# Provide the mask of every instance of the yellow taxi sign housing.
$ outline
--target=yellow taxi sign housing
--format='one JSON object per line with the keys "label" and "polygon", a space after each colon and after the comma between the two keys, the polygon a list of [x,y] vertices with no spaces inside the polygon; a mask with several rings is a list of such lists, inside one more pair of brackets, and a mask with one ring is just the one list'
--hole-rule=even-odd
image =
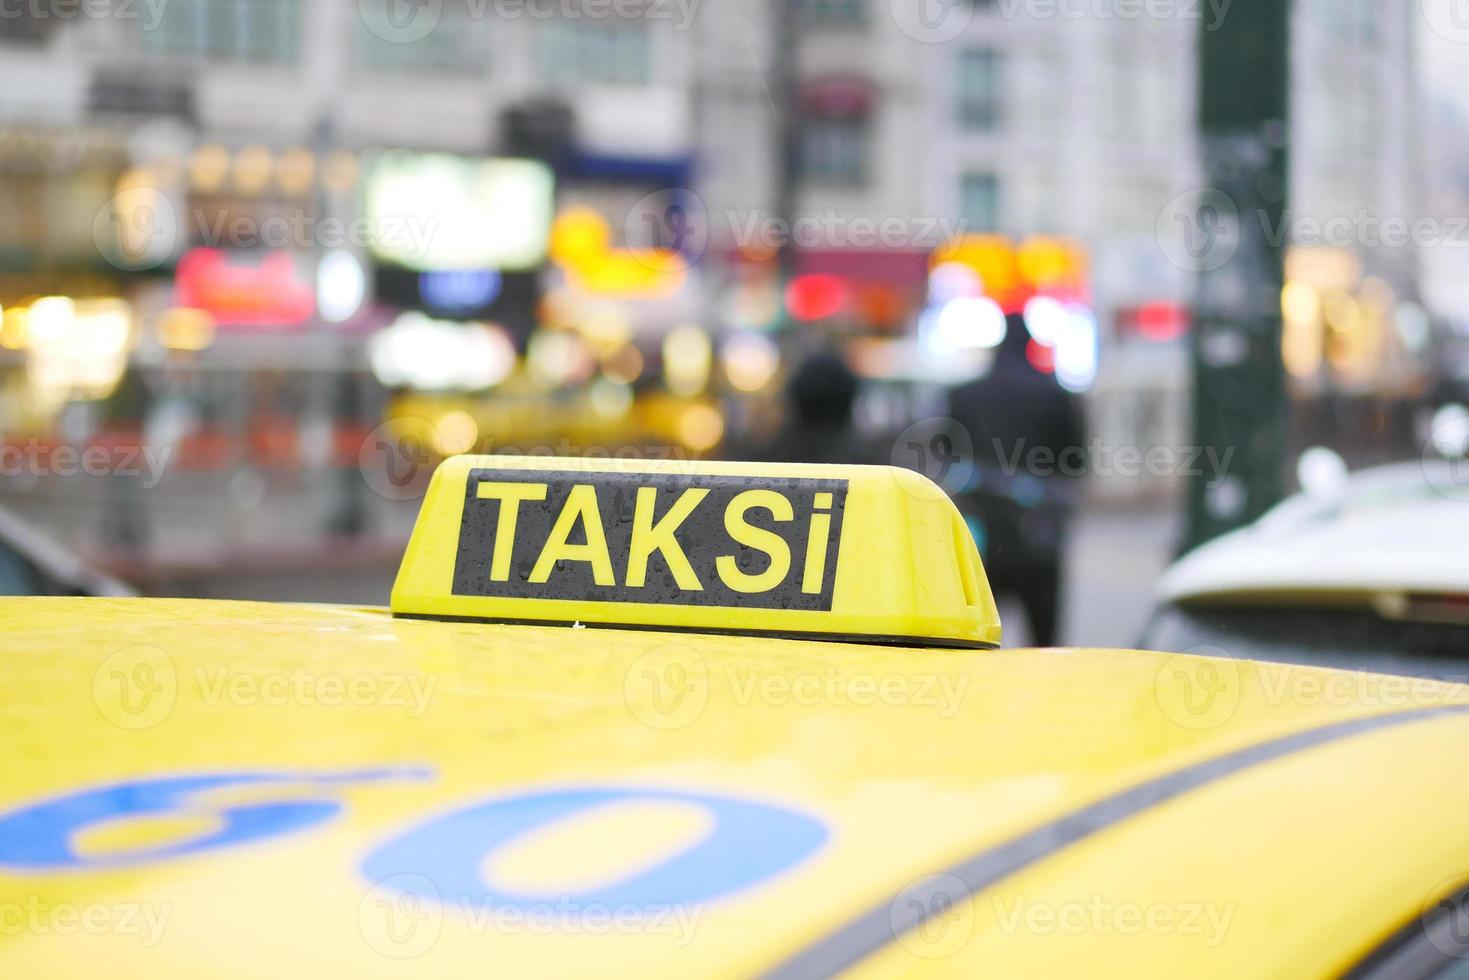
{"label": "yellow taxi sign housing", "polygon": [[994,646],[1000,642],[1000,622],[979,556],[965,523],[946,493],[920,474],[892,467],[483,456],[445,460],[434,474],[392,593],[391,610],[398,616],[777,635],[928,646]]}

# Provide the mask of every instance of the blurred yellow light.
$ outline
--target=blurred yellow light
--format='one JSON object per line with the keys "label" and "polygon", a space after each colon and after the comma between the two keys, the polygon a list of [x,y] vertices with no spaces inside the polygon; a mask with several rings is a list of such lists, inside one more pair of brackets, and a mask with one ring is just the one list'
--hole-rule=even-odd
{"label": "blurred yellow light", "polygon": [[592,365],[584,344],[577,334],[540,330],[531,337],[527,351],[527,361],[533,376],[552,385],[564,385],[584,377],[590,372]]}
{"label": "blurred yellow light", "polygon": [[304,148],[297,147],[286,150],[281,156],[276,169],[277,183],[286,194],[301,195],[309,192],[315,177],[316,160],[312,152]]}
{"label": "blurred yellow light", "polygon": [[725,372],[730,385],[738,391],[749,393],[757,392],[766,387],[774,377],[780,366],[780,355],[775,343],[763,335],[753,334],[743,334],[731,339],[724,350]]}
{"label": "blurred yellow light", "polygon": [[126,301],[114,298],[81,301],[75,305],[75,316],[76,346],[86,354],[95,357],[104,357],[124,353],[131,347],[133,319],[131,307]]}
{"label": "blurred yellow light", "polygon": [[1016,251],[1010,239],[1000,235],[964,235],[935,250],[931,260],[930,268],[952,262],[967,267],[979,276],[984,291],[991,296],[1004,295],[1015,288],[1020,278]]}
{"label": "blurred yellow light", "polygon": [[1347,292],[1333,291],[1325,295],[1322,303],[1325,320],[1333,330],[1343,333],[1349,333],[1357,328],[1361,321],[1361,311],[1357,300]]}
{"label": "blurred yellow light", "polygon": [[1041,236],[1035,236],[1025,240],[1018,252],[1016,259],[1017,265],[1023,279],[1032,285],[1043,286],[1075,282],[1081,278],[1082,262],[1080,250],[1058,239]]}
{"label": "blurred yellow light", "polygon": [[23,350],[28,344],[27,328],[27,320],[28,310],[24,307],[11,307],[0,312],[0,347],[13,350]]}
{"label": "blurred yellow light", "polygon": [[77,302],[65,297],[45,297],[32,304],[26,318],[26,331],[31,352],[27,367],[28,376],[34,386],[55,393],[67,392],[89,398],[104,398],[113,391],[125,371],[132,338],[132,311],[126,301],[117,298],[97,299]]}
{"label": "blurred yellow light", "polygon": [[321,168],[321,179],[323,186],[330,190],[345,193],[355,188],[359,174],[359,166],[357,158],[351,153],[346,151],[334,151],[323,160]]}
{"label": "blurred yellow light", "polygon": [[547,291],[542,298],[537,310],[539,322],[544,326],[562,329],[572,329],[582,315],[582,303],[570,289],[558,288]]}
{"label": "blurred yellow light", "polygon": [[572,207],[562,212],[553,223],[550,240],[550,255],[557,263],[565,265],[579,265],[586,261],[598,258],[610,250],[611,229],[600,213],[588,207]]}
{"label": "blurred yellow light", "polygon": [[39,350],[58,347],[69,338],[75,322],[75,304],[70,298],[53,296],[36,300],[29,309],[26,324],[26,333],[30,347]]}
{"label": "blurred yellow light", "polygon": [[121,174],[116,181],[115,190],[119,193],[134,189],[143,188],[156,190],[162,185],[159,173],[151,167],[134,167]]}
{"label": "blurred yellow light", "polygon": [[590,406],[595,413],[606,418],[619,418],[624,416],[631,410],[633,403],[633,393],[629,385],[618,382],[602,376],[592,383],[589,389],[588,398]]}
{"label": "blurred yellow light", "polygon": [[1353,289],[1361,277],[1361,262],[1351,250],[1324,246],[1292,246],[1287,251],[1285,262],[1286,279],[1306,282],[1321,291]]}
{"label": "blurred yellow light", "polygon": [[1286,283],[1282,291],[1282,313],[1287,320],[1303,323],[1309,322],[1314,323],[1320,314],[1321,308],[1320,297],[1311,285],[1298,281],[1291,281]]}
{"label": "blurred yellow light", "polygon": [[622,309],[610,306],[599,306],[588,313],[578,324],[578,329],[596,353],[603,354],[618,350],[628,343],[632,334],[632,326],[630,318]]}
{"label": "blurred yellow light", "polygon": [[697,325],[685,325],[672,330],[664,340],[663,353],[665,378],[669,388],[673,393],[684,396],[696,395],[707,386],[712,367],[713,351],[712,344],[707,334]]}
{"label": "blurred yellow light", "polygon": [[718,410],[709,405],[697,404],[686,407],[680,415],[677,425],[677,434],[681,443],[695,452],[703,452],[711,450],[717,446],[723,438],[725,430],[724,418]]}
{"label": "blurred yellow light", "polygon": [[191,181],[195,190],[206,193],[218,192],[223,186],[230,169],[230,155],[225,148],[216,144],[208,144],[197,148],[190,161],[189,169]]}
{"label": "blurred yellow light", "polygon": [[197,351],[207,349],[213,342],[217,326],[213,316],[205,310],[185,308],[173,308],[164,312],[157,322],[156,329],[159,341],[166,348],[177,351]]}
{"label": "blurred yellow light", "polygon": [[1318,321],[1287,318],[1284,323],[1281,344],[1281,352],[1285,367],[1292,376],[1304,379],[1312,377],[1320,371],[1324,355],[1324,331]]}
{"label": "blurred yellow light", "polygon": [[617,249],[612,247],[612,230],[601,214],[588,207],[574,207],[562,212],[553,222],[550,241],[550,256],[565,271],[571,284],[584,291],[597,294],[619,296],[666,295],[681,288],[686,280],[686,263],[680,253],[664,249]]}
{"label": "blurred yellow light", "polygon": [[438,420],[433,429],[433,443],[436,450],[442,457],[465,453],[474,447],[479,437],[479,428],[474,419],[465,412],[456,410],[447,413]]}
{"label": "blurred yellow light", "polygon": [[244,193],[259,194],[266,190],[274,172],[274,160],[270,150],[262,146],[251,146],[240,151],[235,160],[233,174],[235,187]]}
{"label": "blurred yellow light", "polygon": [[641,378],[645,365],[645,360],[640,350],[634,344],[626,344],[603,361],[603,371],[609,379],[622,384],[630,384]]}

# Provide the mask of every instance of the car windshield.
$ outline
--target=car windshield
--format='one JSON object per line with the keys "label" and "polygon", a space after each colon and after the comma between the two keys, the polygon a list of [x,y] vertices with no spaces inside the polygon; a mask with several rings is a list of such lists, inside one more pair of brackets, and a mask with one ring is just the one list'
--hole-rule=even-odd
{"label": "car windshield", "polygon": [[1372,611],[1329,608],[1228,607],[1169,605],[1155,615],[1140,640],[1143,648],[1167,652],[1182,652],[1435,678],[1462,682],[1469,681],[1469,624],[1422,623],[1387,619]]}

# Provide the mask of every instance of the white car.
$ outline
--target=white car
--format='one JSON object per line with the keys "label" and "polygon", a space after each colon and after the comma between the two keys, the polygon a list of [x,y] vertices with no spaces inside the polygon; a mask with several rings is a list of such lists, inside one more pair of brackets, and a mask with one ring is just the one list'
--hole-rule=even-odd
{"label": "white car", "polygon": [[1208,652],[1246,659],[1281,661],[1469,681],[1469,466],[1447,462],[1414,462],[1361,471],[1330,490],[1289,498],[1252,525],[1197,548],[1173,565],[1160,580],[1158,605],[1139,644],[1153,650]]}

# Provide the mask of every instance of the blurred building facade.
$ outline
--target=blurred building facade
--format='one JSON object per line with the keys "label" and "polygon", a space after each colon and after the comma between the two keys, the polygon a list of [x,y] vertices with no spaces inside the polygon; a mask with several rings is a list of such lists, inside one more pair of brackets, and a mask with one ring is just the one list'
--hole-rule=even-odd
{"label": "blurred building facade", "polygon": [[[950,5],[941,22],[905,19],[879,0],[733,0],[602,5],[476,2],[402,5],[432,18],[395,20],[388,0],[173,0],[99,7],[56,0],[0,22],[0,307],[38,296],[126,297],[144,321],[142,351],[178,383],[219,389],[188,374],[204,363],[352,375],[343,386],[237,378],[235,399],[277,399],[302,414],[372,418],[368,341],[418,295],[349,243],[370,278],[361,311],[325,316],[321,293],[329,279],[321,227],[362,217],[361,167],[376,147],[483,157],[536,154],[556,167],[558,220],[544,292],[573,311],[541,303],[542,283],[525,287],[526,316],[590,323],[591,370],[567,365],[561,379],[615,379],[598,393],[604,406],[624,406],[643,365],[663,360],[663,334],[707,387],[710,342],[679,328],[762,330],[781,317],[774,248],[795,239],[795,273],[813,290],[801,303],[820,321],[834,279],[856,296],[843,310],[876,332],[911,333],[927,300],[932,257],[956,234],[999,235],[1019,246],[1034,236],[1075,243],[1088,268],[1074,299],[1095,311],[1106,352],[1093,401],[1096,429],[1111,444],[1180,445],[1187,436],[1185,332],[1192,273],[1159,248],[1159,218],[1200,182],[1195,114],[1198,17],[1074,17],[1060,5],[989,2]],[[1414,216],[1420,130],[1415,118],[1414,6],[1355,0],[1301,0],[1296,5],[1292,191],[1297,215],[1314,220]],[[1417,248],[1375,245],[1353,230],[1344,244],[1300,249],[1286,356],[1305,393],[1337,383],[1370,384],[1381,364],[1411,372],[1389,314],[1416,298]],[[175,262],[232,220],[300,217],[306,229],[288,243],[300,268],[268,282],[302,294],[289,328],[220,329],[203,342],[196,321],[171,315],[179,301]],[[160,245],[147,208],[115,206],[152,180],[188,219]],[[594,276],[577,276],[556,249],[588,238],[620,251]],[[753,340],[741,347],[743,391],[777,383],[771,352]],[[162,248],[157,274],[103,257],[115,237]],[[690,446],[707,450],[723,432],[702,414]],[[635,356],[622,350],[639,331],[656,338]],[[791,104],[789,159],[777,123]],[[281,307],[246,312],[256,321],[287,313]],[[660,278],[648,289],[648,253]],[[680,397],[708,394],[690,381]]]}

